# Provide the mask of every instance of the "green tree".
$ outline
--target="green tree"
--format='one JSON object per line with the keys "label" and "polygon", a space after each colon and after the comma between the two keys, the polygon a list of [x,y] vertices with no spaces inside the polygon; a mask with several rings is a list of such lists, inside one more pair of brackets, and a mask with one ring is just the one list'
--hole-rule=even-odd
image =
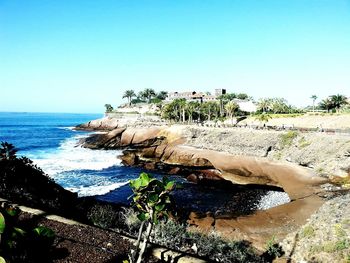
{"label": "green tree", "polygon": [[263,98],[259,100],[258,105],[258,110],[259,110],[264,113],[265,111],[265,113],[269,111],[270,111],[271,107],[271,99],[269,98]]}
{"label": "green tree", "polygon": [[187,103],[185,99],[181,99],[177,100],[178,105],[180,109],[180,121],[181,119],[183,123],[184,122],[186,121],[186,113]]}
{"label": "green tree", "polygon": [[312,99],[313,107],[313,113],[315,110],[315,102],[317,99],[318,98],[317,95],[312,95],[310,98]]}
{"label": "green tree", "polygon": [[220,112],[220,116],[223,117],[225,112],[225,109],[224,108],[226,104],[230,101],[234,100],[236,98],[236,94],[235,93],[231,93],[229,94],[224,94],[217,97],[218,101],[219,99]]}
{"label": "green tree", "polygon": [[225,106],[225,109],[227,113],[227,114],[230,118],[231,120],[231,124],[233,124],[233,117],[236,111],[239,107],[239,106],[236,102],[232,101],[228,102]]}
{"label": "green tree", "polygon": [[201,104],[202,112],[207,116],[207,120],[210,121],[214,118],[219,116],[220,112],[220,106],[218,102],[213,101],[209,101]]}
{"label": "green tree", "polygon": [[272,99],[271,100],[271,104],[270,104],[272,112],[275,113],[289,113],[290,111],[290,107],[287,102],[284,98],[274,98]]}
{"label": "green tree", "polygon": [[150,103],[152,98],[156,96],[156,92],[152,89],[145,89],[142,93],[143,98],[147,99],[148,103]]}
{"label": "green tree", "polygon": [[347,101],[347,97],[343,95],[338,94],[336,95],[332,95],[330,98],[331,101],[333,105],[337,112],[339,112],[339,110],[342,106],[347,104],[348,103]]}
{"label": "green tree", "polygon": [[[133,192],[132,201],[133,199],[132,205],[137,210],[139,219],[141,223],[137,240],[135,246],[136,250],[131,253],[130,259],[131,263],[141,263],[143,259],[143,255],[153,229],[154,224],[156,224],[162,219],[167,219],[172,208],[172,200],[170,193],[175,187],[175,182],[168,180],[165,176],[161,181],[154,178],[149,174],[141,173],[139,178],[130,181],[130,186]],[[144,237],[142,243],[141,242],[142,235],[144,232]]]}
{"label": "green tree", "polygon": [[328,113],[331,109],[334,109],[334,105],[332,100],[329,98],[327,98],[323,100],[319,103],[319,107],[324,110],[327,110]]}
{"label": "green tree", "polygon": [[272,119],[271,115],[268,114],[264,112],[264,113],[258,115],[254,118],[260,122],[265,124],[266,123],[271,119]]}
{"label": "green tree", "polygon": [[156,94],[156,98],[160,99],[161,100],[165,100],[168,94],[168,92],[166,91],[161,91]]}
{"label": "green tree", "polygon": [[241,93],[237,94],[237,99],[243,100],[247,100],[249,98],[247,94],[245,93]]}
{"label": "green tree", "polygon": [[182,107],[186,105],[186,103],[185,99],[176,99],[171,102],[172,103],[166,104],[162,107],[161,116],[162,118],[170,120],[179,121],[182,119]]}
{"label": "green tree", "polygon": [[105,112],[108,113],[113,111],[113,106],[112,108],[111,104],[107,104],[103,105],[105,106]]}
{"label": "green tree", "polygon": [[188,116],[188,120],[189,122],[193,122],[193,118],[194,114],[198,109],[200,105],[198,102],[190,101],[192,102],[188,102],[186,106],[186,111]]}
{"label": "green tree", "polygon": [[140,102],[146,102],[146,98],[147,100],[145,93],[144,95],[144,91],[140,91],[137,95],[137,100]]}
{"label": "green tree", "polygon": [[133,97],[136,97],[136,95],[134,91],[135,90],[126,90],[124,93],[123,98],[127,98],[128,100],[129,107],[131,105],[131,101]]}

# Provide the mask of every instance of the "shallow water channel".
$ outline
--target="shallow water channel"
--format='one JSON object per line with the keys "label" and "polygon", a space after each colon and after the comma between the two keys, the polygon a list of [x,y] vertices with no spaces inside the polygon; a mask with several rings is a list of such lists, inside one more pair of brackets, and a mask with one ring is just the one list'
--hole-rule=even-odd
{"label": "shallow water channel", "polygon": [[[189,182],[181,176],[169,176],[171,179],[176,180],[177,184],[183,186],[179,189],[175,189],[173,195],[177,209],[182,212],[198,212],[203,213],[210,212],[216,215],[223,215],[238,216],[251,214],[258,210],[263,210],[290,202],[288,194],[277,188],[272,188],[255,185],[245,186],[247,185],[234,185],[229,182],[216,184],[215,182],[203,185]],[[96,196],[97,199],[105,201],[127,205],[131,202],[127,198],[132,195],[132,191],[127,184],[104,195]],[[157,178],[163,175],[156,175]]]}

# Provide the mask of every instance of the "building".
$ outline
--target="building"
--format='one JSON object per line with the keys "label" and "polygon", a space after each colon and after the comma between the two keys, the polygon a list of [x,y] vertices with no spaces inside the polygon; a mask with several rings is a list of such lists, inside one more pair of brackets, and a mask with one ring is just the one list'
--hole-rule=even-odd
{"label": "building", "polygon": [[199,102],[208,101],[216,101],[218,96],[223,95],[221,94],[226,94],[226,90],[224,89],[216,89],[215,91],[215,95],[209,95],[205,93],[201,92],[191,91],[193,92],[169,92],[167,97],[166,100],[168,101],[172,101],[176,99],[184,99],[187,101],[195,101]]}
{"label": "building", "polygon": [[167,97],[166,100],[168,101],[172,101],[176,99],[184,99],[187,101],[195,101],[202,102],[202,99],[205,94],[201,93],[202,92],[197,93],[196,91],[191,91],[193,92],[169,92]]}
{"label": "building", "polygon": [[240,110],[245,112],[252,113],[257,111],[257,105],[251,101],[249,100],[247,100],[233,99],[234,103],[235,101],[239,107]]}
{"label": "building", "polygon": [[[202,102],[217,101],[219,96],[222,95],[226,94],[226,89],[215,89],[215,95],[209,95],[205,93],[201,92],[191,91],[193,92],[169,92],[167,98],[165,99],[169,102],[170,102],[176,99],[184,99],[187,101],[194,101],[202,103]],[[233,101],[237,103],[241,111],[247,112],[249,113],[256,112],[257,110],[257,105],[253,102],[249,100],[233,99]]]}
{"label": "building", "polygon": [[218,97],[218,96],[226,94],[226,89],[215,89],[215,96]]}

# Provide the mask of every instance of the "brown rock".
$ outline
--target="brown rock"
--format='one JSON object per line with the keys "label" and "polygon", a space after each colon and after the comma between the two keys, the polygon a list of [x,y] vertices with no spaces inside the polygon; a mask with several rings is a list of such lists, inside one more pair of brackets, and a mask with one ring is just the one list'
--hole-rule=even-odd
{"label": "brown rock", "polygon": [[121,141],[121,145],[124,146],[145,147],[156,145],[161,143],[163,139],[163,137],[159,136],[158,135],[160,131],[160,128],[156,127],[157,128],[129,128],[122,134]]}
{"label": "brown rock", "polygon": [[152,162],[147,162],[146,164],[145,162],[144,168],[148,170],[155,170],[156,168],[156,164]]}
{"label": "brown rock", "polygon": [[124,151],[122,156],[120,157],[122,161],[123,164],[127,166],[130,166],[137,165],[137,159],[138,159],[135,153],[136,152],[128,151]]}
{"label": "brown rock", "polygon": [[193,173],[186,177],[186,178],[188,181],[196,183],[198,182],[198,177],[194,174]]}
{"label": "brown rock", "polygon": [[93,120],[83,124],[81,124],[75,127],[76,130],[97,130],[110,131],[117,128],[121,126],[118,119],[105,117],[104,118]]}
{"label": "brown rock", "polygon": [[179,174],[181,170],[179,167],[175,167],[171,169],[168,173],[172,175]]}
{"label": "brown rock", "polygon": [[193,212],[191,212],[188,219],[187,223],[193,227],[194,226],[200,230],[201,231],[205,232],[209,232],[212,230],[215,223],[215,221],[211,213],[201,214]]}

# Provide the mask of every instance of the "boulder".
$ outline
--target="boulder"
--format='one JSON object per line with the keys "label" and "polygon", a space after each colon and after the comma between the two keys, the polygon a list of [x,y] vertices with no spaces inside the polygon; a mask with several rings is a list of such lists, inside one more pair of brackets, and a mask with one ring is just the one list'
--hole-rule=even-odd
{"label": "boulder", "polygon": [[83,124],[81,124],[75,127],[76,130],[80,130],[97,131],[95,130],[109,131],[113,130],[119,127],[126,126],[121,123],[120,123],[118,119],[114,118],[104,117],[104,118],[93,120]]}

